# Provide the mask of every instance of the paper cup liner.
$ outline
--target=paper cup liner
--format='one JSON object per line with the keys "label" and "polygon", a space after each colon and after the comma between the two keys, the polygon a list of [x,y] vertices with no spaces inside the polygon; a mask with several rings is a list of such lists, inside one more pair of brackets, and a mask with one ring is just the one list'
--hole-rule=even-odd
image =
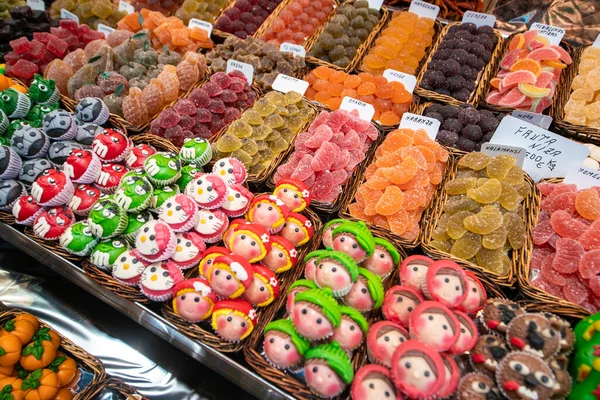
{"label": "paper cup liner", "polygon": [[[45,140],[43,145],[37,153],[33,155],[27,156],[22,155],[21,158],[31,159],[43,157],[46,155],[50,146],[50,141],[48,137],[46,135],[46,140]],[[62,165],[60,166],[61,168],[59,169],[62,169]]]}
{"label": "paper cup liner", "polygon": [[48,100],[42,102],[38,102],[38,104],[45,105],[50,105],[59,101],[60,97],[60,92],[58,88],[55,88],[55,89],[52,94]]}
{"label": "paper cup liner", "polygon": [[67,180],[65,186],[61,192],[48,201],[44,203],[37,203],[44,207],[51,207],[65,205],[68,203],[73,196],[75,192],[75,188],[73,184],[70,180]]}
{"label": "paper cup liner", "polygon": [[61,242],[61,247],[66,251],[71,254],[82,257],[89,255],[95,246],[98,242],[99,241],[93,241],[88,244],[84,249],[78,252],[70,250],[66,246],[62,246]]}
{"label": "paper cup liner", "polygon": [[245,214],[249,207],[249,202],[248,205],[243,209],[235,211],[228,210],[221,208],[221,211],[225,214],[230,218],[236,218],[240,217]]}
{"label": "paper cup liner", "polygon": [[196,224],[200,217],[200,215],[198,210],[197,207],[194,213],[184,224],[177,227],[175,227],[171,225],[169,225],[174,232],[179,233],[187,232],[191,230]]}
{"label": "paper cup liner", "polygon": [[92,154],[92,161],[82,176],[77,179],[72,179],[72,183],[83,184],[90,184],[94,182],[98,177],[101,171],[102,166],[102,162],[98,156],[94,153],[90,153]]}
{"label": "paper cup liner", "polygon": [[128,243],[133,244],[134,244],[136,239],[139,234],[139,228],[137,231],[127,234],[123,234],[122,236]]}
{"label": "paper cup liner", "polygon": [[199,255],[200,256],[197,256],[195,260],[188,261],[187,263],[180,263],[173,260],[170,260],[181,270],[187,270],[194,267],[198,265],[198,264],[202,259],[203,257]]}
{"label": "paper cup liner", "polygon": [[96,118],[94,120],[90,121],[90,123],[102,126],[103,125],[107,122],[110,116],[110,114],[109,110],[107,106],[104,102],[101,102],[102,106],[102,108],[100,112]]}
{"label": "paper cup liner", "polygon": [[136,213],[144,210],[148,208],[150,205],[152,201],[152,195],[150,192],[147,197],[139,206],[125,210],[129,213]]}
{"label": "paper cup liner", "polygon": [[152,177],[148,175],[148,179],[150,180],[152,184],[157,185],[161,187],[173,184],[174,183],[181,177],[181,171],[179,171],[177,175],[169,179],[165,180],[161,180],[153,178]]}
{"label": "paper cup liner", "polygon": [[96,185],[101,192],[101,193],[105,194],[110,195],[115,193],[118,187],[118,183],[117,185],[111,186],[110,187],[106,186]]}
{"label": "paper cup liner", "polygon": [[531,353],[523,351],[512,351],[505,356],[500,362],[496,370],[495,379],[497,388],[506,399],[510,399],[515,396],[510,396],[510,393],[507,392],[503,385],[500,384],[501,380],[501,377],[503,369],[508,367],[507,365],[509,361],[508,356],[510,354],[522,354],[530,356],[538,359],[541,363],[546,364],[546,362],[542,358],[535,355]]}
{"label": "paper cup liner", "polygon": [[158,252],[156,255],[150,256],[145,255],[138,251],[139,257],[146,261],[150,263],[154,263],[167,260],[174,254],[177,245],[177,241],[175,233],[171,231],[171,236],[167,245],[166,248]]}
{"label": "paper cup liner", "polygon": [[118,282],[123,284],[127,286],[134,287],[139,286],[139,282],[141,278],[141,274],[136,277],[131,278],[126,280],[123,280],[118,278],[113,274],[111,274],[113,278],[114,279]]}
{"label": "paper cup liner", "polygon": [[73,140],[76,136],[78,130],[78,126],[74,117],[72,117],[71,120],[71,124],[69,128],[65,133],[60,136],[56,137],[51,137],[49,136],[52,140],[57,141]]}
{"label": "paper cup liner", "polygon": [[22,166],[22,161],[19,155],[11,148],[9,148],[10,156],[9,164],[4,172],[0,176],[0,180],[13,179],[17,179]]}
{"label": "paper cup liner", "polygon": [[9,118],[14,119],[21,118],[25,118],[31,107],[31,102],[28,96],[22,93],[18,92],[17,100],[17,104],[15,110],[12,114],[7,115]]}
{"label": "paper cup liner", "polygon": [[222,240],[223,236],[223,232],[219,232],[221,233],[216,233],[216,234],[209,237],[208,237],[204,235],[200,235],[205,243],[212,244],[216,243]]}
{"label": "paper cup liner", "polygon": [[93,207],[93,206],[95,203],[88,208],[83,210],[75,210],[71,209],[75,215],[83,217],[87,217],[89,214],[89,213]]}
{"label": "paper cup liner", "polygon": [[[353,284],[351,285],[350,285],[346,288],[336,290],[332,290],[332,296],[335,298],[341,298],[348,294],[352,288]],[[324,288],[322,287],[317,284],[318,287]]]}
{"label": "paper cup liner", "polygon": [[3,134],[8,128],[10,124],[9,120],[5,113],[1,110],[0,111],[0,134]]}
{"label": "paper cup liner", "polygon": [[133,146],[130,140],[127,147],[116,157],[112,159],[102,159],[106,162],[117,163],[123,163],[127,155],[131,150]]}
{"label": "paper cup liner", "polygon": [[128,218],[127,213],[123,211],[120,215],[119,222],[116,228],[114,234],[110,236],[111,238],[119,235],[125,230],[128,224]]}
{"label": "paper cup liner", "polygon": [[154,291],[151,293],[147,292],[142,285],[140,285],[140,289],[143,294],[149,299],[155,302],[164,302],[172,298],[173,294],[172,289],[161,291]]}
{"label": "paper cup liner", "polygon": [[185,158],[181,159],[188,163],[193,162],[199,164],[200,166],[204,166],[209,163],[212,158],[212,147],[208,146],[206,150],[201,154],[193,159]]}
{"label": "paper cup liner", "polygon": [[15,223],[20,225],[31,226],[32,226],[35,220],[44,210],[44,208],[40,208],[35,214],[24,220],[20,221],[15,217]]}

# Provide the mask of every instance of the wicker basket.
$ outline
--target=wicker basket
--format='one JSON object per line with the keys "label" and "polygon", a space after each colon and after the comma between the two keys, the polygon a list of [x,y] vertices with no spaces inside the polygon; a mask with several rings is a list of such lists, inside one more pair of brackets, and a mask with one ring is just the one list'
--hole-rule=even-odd
{"label": "wicker basket", "polygon": [[[84,388],[74,396],[74,400],[85,400],[90,399],[90,395],[94,387],[106,376],[103,364],[100,360],[93,356],[64,336],[57,332],[61,339],[61,344],[59,350],[74,359],[78,367],[93,375],[91,382]],[[0,324],[3,325],[8,321],[25,312],[19,309],[9,309],[0,313]],[[40,327],[49,328],[53,328],[40,320]]]}
{"label": "wicker basket", "polygon": [[141,144],[142,143],[151,145],[158,149],[162,151],[169,151],[178,154],[180,149],[172,143],[166,139],[154,134],[147,133],[143,133],[130,136],[130,139],[137,144]]}
{"label": "wicker basket", "polygon": [[51,241],[42,239],[36,235],[31,226],[25,226],[24,230],[24,234],[30,239],[38,244],[42,246],[51,252],[63,258],[73,262],[79,262],[82,258],[81,256],[77,256],[69,253],[61,246],[58,240]]}
{"label": "wicker basket", "polygon": [[0,222],[2,222],[9,225],[13,225],[16,223],[14,215],[9,211],[0,211]]}
{"label": "wicker basket", "polygon": [[494,33],[498,41],[494,50],[492,51],[489,63],[484,67],[475,83],[475,89],[466,102],[462,102],[451,96],[437,93],[431,90],[424,89],[420,87],[423,78],[433,57],[439,46],[451,27],[460,24],[458,21],[447,25],[440,33],[437,40],[431,49],[429,55],[425,64],[421,70],[417,78],[417,84],[416,93],[422,97],[442,103],[448,104],[459,105],[467,103],[476,107],[484,99],[485,91],[489,84],[489,81],[492,77],[492,73],[496,71],[496,65],[499,61],[502,52],[504,40],[499,32],[494,29]]}
{"label": "wicker basket", "polygon": [[[348,65],[344,68],[338,66],[315,57],[309,56],[306,57],[306,62],[312,65],[318,66],[323,65],[338,70],[349,72],[355,69],[355,68],[362,59],[373,37],[375,37],[379,32],[388,19],[389,11],[385,6],[380,9],[380,18],[378,24],[373,29],[363,43],[358,47],[355,55]],[[307,54],[318,40],[325,27],[325,24],[314,32],[310,39],[305,43]],[[333,12],[329,18],[331,19],[337,12]],[[346,2],[349,3],[353,1],[353,0]]]}
{"label": "wicker basket", "polygon": [[[530,235],[526,235],[525,243],[521,249],[516,250],[512,250],[511,258],[512,264],[510,271],[507,276],[501,276],[485,269],[471,262],[456,257],[448,253],[442,251],[430,245],[435,228],[442,214],[444,213],[443,208],[448,197],[445,190],[441,190],[438,196],[435,205],[429,208],[426,216],[424,216],[425,225],[423,228],[422,243],[422,247],[425,253],[432,258],[437,259],[450,259],[465,268],[473,271],[481,279],[485,279],[497,285],[512,287],[517,278],[517,272],[522,266],[524,254],[530,246],[531,239]],[[534,184],[529,176],[525,173],[525,180],[530,187],[529,194],[524,200],[523,205],[523,219],[525,224],[526,232],[531,229],[532,223],[532,218],[531,211],[535,206],[536,199],[534,195]],[[458,168],[458,162],[461,157],[456,157],[449,173],[448,180],[452,179],[456,175]]]}
{"label": "wicker basket", "polygon": [[[494,111],[511,113],[517,108],[503,106],[493,105],[486,102],[486,97],[490,90],[490,80],[498,75],[501,69],[501,61],[509,51],[509,45],[515,34],[513,34],[504,41],[502,52],[488,80],[485,84],[484,91],[480,102],[481,106]],[[549,108],[546,108],[543,113],[553,117],[555,116],[557,103],[561,93],[568,97],[569,93],[563,91],[567,78],[571,74],[570,70],[573,70],[574,62],[565,69],[564,73],[562,73],[555,92],[552,104]],[[563,39],[560,44],[569,54],[572,54],[572,48],[570,44]],[[570,87],[570,80],[569,82],[569,89]]]}
{"label": "wicker basket", "polygon": [[122,381],[118,379],[111,377],[96,384],[90,391],[87,398],[89,399],[104,398],[100,397],[104,391],[111,391],[119,393],[127,398],[132,395],[139,394],[134,388],[128,385]]}
{"label": "wicker basket", "polygon": [[114,279],[111,274],[108,273],[95,266],[90,262],[89,258],[85,258],[81,263],[84,273],[106,289],[129,301],[144,304],[148,304],[152,303],[147,297],[143,295],[137,286],[134,287],[126,285]]}

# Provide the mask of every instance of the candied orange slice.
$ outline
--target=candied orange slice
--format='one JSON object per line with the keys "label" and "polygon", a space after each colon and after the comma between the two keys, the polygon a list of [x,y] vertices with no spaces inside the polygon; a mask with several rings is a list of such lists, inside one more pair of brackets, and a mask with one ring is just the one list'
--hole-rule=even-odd
{"label": "candied orange slice", "polygon": [[402,209],[403,196],[403,192],[396,186],[388,186],[385,190],[383,194],[377,203],[375,208],[378,214],[386,216],[395,214]]}
{"label": "candied orange slice", "polygon": [[532,72],[537,78],[541,74],[542,68],[540,62],[536,60],[526,58],[526,59],[519,60],[513,64],[510,68],[511,72],[522,70],[526,70]]}
{"label": "candied orange slice", "polygon": [[525,42],[525,38],[523,34],[519,33],[514,36],[509,45],[509,50],[511,51],[516,49],[520,49],[524,46]]}
{"label": "candied orange slice", "polygon": [[399,164],[383,169],[383,172],[386,179],[395,184],[400,185],[407,183],[415,177],[419,171],[419,167],[417,161],[412,157],[408,157]]}
{"label": "candied orange slice", "polygon": [[324,66],[319,66],[313,70],[314,74],[317,78],[321,79],[328,80],[334,70],[328,67]]}

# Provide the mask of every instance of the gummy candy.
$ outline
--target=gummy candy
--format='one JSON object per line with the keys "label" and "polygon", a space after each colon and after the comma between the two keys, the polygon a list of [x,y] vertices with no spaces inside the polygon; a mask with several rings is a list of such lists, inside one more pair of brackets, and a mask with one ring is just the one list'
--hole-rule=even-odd
{"label": "gummy candy", "polygon": [[503,180],[514,165],[515,165],[516,161],[514,157],[507,155],[498,155],[492,159],[490,163],[486,166],[487,177],[494,178],[499,180]]}
{"label": "gummy candy", "polygon": [[470,189],[467,192],[467,196],[472,199],[479,203],[488,204],[494,202],[499,199],[499,198],[502,193],[502,186],[500,182],[496,179],[489,179],[482,185],[476,188]]}
{"label": "gummy candy", "polygon": [[463,236],[467,232],[467,228],[465,227],[464,222],[465,218],[475,215],[471,212],[467,211],[460,211],[452,215],[451,215],[447,222],[446,226],[446,232],[448,236],[452,239],[456,240]]}
{"label": "gummy candy", "polygon": [[508,233],[508,239],[510,246],[514,249],[520,249],[524,245],[526,234],[525,229],[525,225],[522,218],[518,215],[509,211],[508,213],[503,214],[503,222],[504,226]]}
{"label": "gummy candy", "polygon": [[600,218],[600,197],[597,191],[593,188],[589,188],[580,191],[576,194],[575,207],[578,213],[583,217],[590,220],[594,221]]}
{"label": "gummy candy", "polygon": [[463,178],[453,179],[446,183],[445,187],[446,191],[449,195],[457,195],[466,194],[469,189],[474,189],[477,183],[477,179],[473,177]]}
{"label": "gummy candy", "polygon": [[460,167],[468,168],[477,171],[479,171],[487,167],[490,162],[491,162],[491,158],[487,154],[478,152],[473,152],[465,155],[459,160],[458,165]]}
{"label": "gummy candy", "polygon": [[503,223],[503,218],[501,213],[497,207],[489,205],[486,205],[479,213],[465,218],[463,221],[465,228],[474,233],[482,235],[486,235],[501,227]]}
{"label": "gummy candy", "polygon": [[139,125],[145,123],[150,117],[146,105],[143,100],[142,91],[138,88],[134,87],[130,89],[129,94],[123,101],[123,111],[125,119],[131,123],[135,125]]}
{"label": "gummy candy", "polygon": [[556,233],[562,237],[574,239],[578,239],[583,232],[587,230],[587,225],[579,221],[571,216],[570,214],[563,210],[558,210],[552,213],[550,221],[552,227]]}
{"label": "gummy candy", "polygon": [[512,263],[509,257],[500,249],[496,249],[492,250],[485,248],[481,248],[476,255],[477,264],[484,268],[501,276],[507,275],[510,271]]}
{"label": "gummy candy", "polygon": [[475,256],[479,252],[482,247],[482,239],[481,235],[475,234],[471,232],[467,232],[453,243],[451,250],[451,254],[459,258],[467,260]]}
{"label": "gummy candy", "polygon": [[490,233],[483,236],[482,241],[482,246],[487,249],[493,250],[502,248],[506,242],[507,238],[507,232],[503,225],[499,227],[499,228]]}
{"label": "gummy candy", "polygon": [[556,251],[552,264],[552,268],[561,273],[566,274],[570,274],[578,271],[580,260],[584,256],[585,251],[581,244],[576,240],[568,238],[557,238],[555,249]]}

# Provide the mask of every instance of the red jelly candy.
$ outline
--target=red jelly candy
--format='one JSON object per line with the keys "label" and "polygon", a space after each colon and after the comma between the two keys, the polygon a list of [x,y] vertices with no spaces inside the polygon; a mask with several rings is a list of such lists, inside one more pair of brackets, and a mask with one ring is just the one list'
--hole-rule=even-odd
{"label": "red jelly candy", "polygon": [[548,247],[535,247],[532,252],[529,268],[532,270],[541,270],[548,257],[553,257],[554,253],[555,253],[553,249]]}
{"label": "red jelly candy", "polygon": [[325,125],[321,125],[311,133],[309,138],[304,142],[305,146],[310,148],[315,149],[319,148],[324,142],[329,142],[333,135],[333,131],[329,126]]}
{"label": "red jelly candy", "polygon": [[560,298],[564,298],[563,297],[562,287],[558,285],[553,284],[549,282],[540,276],[532,281],[531,282],[532,285],[550,294]]}
{"label": "red jelly candy", "polygon": [[555,232],[550,223],[550,218],[543,221],[539,221],[535,227],[532,232],[532,237],[534,245],[542,245],[548,242],[549,239],[553,236]]}
{"label": "red jelly candy", "polygon": [[553,195],[557,195],[561,193],[570,192],[577,192],[577,188],[575,184],[566,184],[561,182],[561,183],[554,184],[555,188],[552,192]]}
{"label": "red jelly candy", "polygon": [[597,276],[600,272],[600,250],[592,250],[587,252],[581,257],[578,268],[581,275],[584,279],[591,279]]}
{"label": "red jelly candy", "polygon": [[52,37],[50,33],[46,32],[33,32],[33,39],[38,41],[42,43],[43,44],[47,44],[51,37]]}
{"label": "red jelly candy", "polygon": [[577,194],[576,192],[565,192],[557,194],[553,193],[550,198],[551,200],[549,205],[547,209],[550,214],[554,213],[554,212],[559,210],[563,210],[567,212],[572,215],[575,213],[575,202]]}
{"label": "red jelly candy", "polygon": [[600,249],[600,220],[595,220],[589,227],[585,227],[585,231],[581,235],[579,238],[580,243],[582,244],[585,250]]}
{"label": "red jelly candy", "polygon": [[[67,52],[69,45],[66,41],[61,39],[57,37],[52,37],[49,41],[47,45],[47,49],[53,54],[59,58],[63,58],[63,57]],[[63,21],[65,20],[60,20]]]}
{"label": "red jelly candy", "polygon": [[320,148],[317,150],[311,163],[311,167],[315,172],[324,171],[330,169],[332,165],[335,161],[338,150],[337,146],[329,142],[323,142]]}
{"label": "red jelly candy", "polygon": [[586,286],[575,276],[571,276],[566,279],[566,284],[562,288],[565,299],[573,303],[577,304],[581,304],[586,301],[587,301],[589,293]]}
{"label": "red jelly candy", "polygon": [[578,271],[580,261],[583,256],[585,251],[581,244],[576,240],[567,238],[559,238],[556,242],[556,252],[552,264],[552,268],[561,273],[570,274]]}
{"label": "red jelly candy", "polygon": [[551,219],[551,225],[555,232],[562,237],[577,239],[587,228],[587,226],[573,218],[570,214],[562,210],[558,210],[552,214]]}
{"label": "red jelly candy", "polygon": [[334,184],[332,174],[328,171],[320,173],[317,177],[314,185],[312,188],[312,192],[313,198],[318,200],[325,199],[331,194]]}
{"label": "red jelly candy", "polygon": [[23,36],[19,38],[11,41],[9,43],[13,50],[18,54],[23,54],[30,50],[30,43],[27,37]]}
{"label": "red jelly candy", "polygon": [[309,154],[305,154],[299,162],[296,168],[291,177],[299,180],[304,181],[314,174],[313,168],[312,170],[311,164],[313,157]]}
{"label": "red jelly candy", "polygon": [[546,260],[541,269],[541,275],[544,279],[550,283],[560,286],[564,286],[566,283],[565,277],[557,271],[552,268],[552,263],[553,257],[551,256],[546,259]]}
{"label": "red jelly candy", "polygon": [[39,67],[35,64],[31,62],[24,59],[20,59],[17,63],[12,66],[11,73],[14,76],[28,80],[32,79],[35,73],[39,72]]}
{"label": "red jelly candy", "polygon": [[596,275],[592,276],[589,280],[589,286],[591,290],[595,296],[600,297],[600,276]]}

